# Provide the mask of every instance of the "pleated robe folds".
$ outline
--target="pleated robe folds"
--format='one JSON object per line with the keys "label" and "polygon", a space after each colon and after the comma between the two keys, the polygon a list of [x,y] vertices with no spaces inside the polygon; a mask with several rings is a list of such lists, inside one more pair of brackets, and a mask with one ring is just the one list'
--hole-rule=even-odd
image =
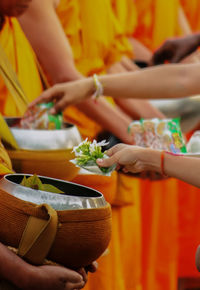
{"label": "pleated robe folds", "polygon": [[[103,177],[95,175],[80,175],[76,177],[74,181],[92,187],[101,191],[112,205],[113,221],[113,228],[112,239],[109,248],[109,252],[103,257],[99,258],[99,268],[96,274],[90,276],[88,283],[85,289],[106,290],[123,290],[127,289],[138,290],[142,290],[141,281],[141,241],[140,208],[140,196],[139,181],[131,177],[121,174],[115,173],[110,177]],[[75,62],[78,70],[87,76],[95,73],[104,73],[109,66],[113,63],[120,60],[122,55],[132,56],[132,49],[127,39],[123,35],[123,30],[120,25],[113,12],[110,0],[96,0],[98,1],[88,0],[83,1],[61,1],[57,11],[66,34],[69,39],[74,55]],[[77,124],[81,124],[82,134],[84,129],[84,135],[93,139],[101,129],[91,132],[90,126],[99,125],[88,119],[87,124],[81,116],[73,115],[70,107],[65,113],[67,117],[73,119]]]}

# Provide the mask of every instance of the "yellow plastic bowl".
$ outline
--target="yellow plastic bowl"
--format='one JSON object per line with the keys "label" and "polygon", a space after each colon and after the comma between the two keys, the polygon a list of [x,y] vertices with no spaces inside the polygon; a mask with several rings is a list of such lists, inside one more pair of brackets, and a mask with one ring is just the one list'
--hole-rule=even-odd
{"label": "yellow plastic bowl", "polygon": [[64,150],[33,151],[27,150],[7,150],[13,165],[13,169],[18,173],[23,173],[25,172],[31,174],[35,174],[52,177],[53,178],[57,178],[67,180],[69,181],[73,179],[78,175],[79,169],[68,160],[74,159],[74,154],[72,153],[72,149],[68,149]]}

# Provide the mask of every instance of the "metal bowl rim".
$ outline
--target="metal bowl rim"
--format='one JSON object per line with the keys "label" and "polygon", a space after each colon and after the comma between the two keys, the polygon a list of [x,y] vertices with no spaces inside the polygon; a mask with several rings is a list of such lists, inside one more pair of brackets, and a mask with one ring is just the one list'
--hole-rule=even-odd
{"label": "metal bowl rim", "polygon": [[[73,182],[66,181],[59,179],[49,177],[45,176],[37,175],[38,177],[55,180],[59,182],[65,183],[69,183],[75,186],[80,187],[87,189],[91,190],[89,191],[94,191],[100,195],[99,197],[96,197],[76,196],[68,194],[64,196],[66,197],[69,196],[69,197],[73,197],[79,199],[79,198],[88,199],[99,199],[104,198],[104,195],[100,192],[94,189],[83,185],[77,184]],[[28,174],[19,173],[15,174],[8,174],[4,175],[2,179],[6,180],[8,182],[13,183],[11,184],[21,186],[25,188],[27,188],[26,187],[20,184],[18,184],[14,182],[7,179],[7,177],[15,175],[20,176],[33,176],[33,174]],[[43,191],[44,192],[48,194],[51,194],[51,192]],[[35,191],[34,189],[30,188],[28,189],[34,191]],[[61,193],[60,195],[62,195]]]}

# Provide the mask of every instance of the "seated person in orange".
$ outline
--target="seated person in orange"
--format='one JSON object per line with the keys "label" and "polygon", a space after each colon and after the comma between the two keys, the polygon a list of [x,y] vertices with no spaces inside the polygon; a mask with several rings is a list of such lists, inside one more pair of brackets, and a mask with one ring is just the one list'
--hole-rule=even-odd
{"label": "seated person in orange", "polygon": [[[86,283],[87,277],[84,269],[81,269],[79,273],[59,266],[41,266],[39,267],[33,266],[27,263],[0,243],[0,275],[1,279],[6,280],[13,284],[15,286],[21,289],[45,289],[43,290],[64,289],[68,290],[77,289],[82,289]],[[3,24],[5,15],[9,16],[17,16],[24,12],[27,8],[29,4],[30,0],[2,0],[0,3],[0,21],[3,26]],[[8,173],[12,173],[12,168],[10,160],[3,146],[0,141],[0,177]]]}
{"label": "seated person in orange", "polygon": [[[96,68],[95,59],[90,58],[86,59],[85,55],[77,56],[77,50],[83,51],[82,46],[78,50],[77,45],[83,45],[76,41],[76,46],[72,44],[73,52],[72,54],[68,39],[63,37],[64,33],[57,16],[56,17],[55,8],[59,1],[49,0],[43,0],[43,6],[41,6],[39,0],[34,0],[29,10],[19,20],[39,59],[45,72],[46,72],[52,84],[80,79],[82,77],[75,65],[84,73],[91,74],[91,71],[103,72],[107,66],[98,56],[101,67]],[[120,139],[129,144],[132,142],[127,133],[127,127],[131,118],[146,117],[152,117],[154,116],[163,117],[163,115],[147,103],[134,102],[133,106],[128,105],[129,111],[122,111],[110,105],[109,103],[102,99],[95,107],[93,101],[87,101],[82,104],[78,104],[76,109],[70,108],[65,112],[65,116],[79,126],[79,128],[84,137],[94,138],[101,129],[98,125],[111,132]],[[58,7],[58,15],[65,12],[63,6],[68,5],[73,8],[77,4],[72,4],[71,1],[62,1]],[[83,39],[84,45],[87,45],[88,49],[93,50],[98,45],[94,42],[92,47]],[[83,2],[79,4],[84,7],[85,3],[89,2],[94,3],[91,1]],[[46,45],[53,42],[58,44],[55,46]],[[98,1],[95,6],[92,4],[93,9],[97,9]],[[82,31],[82,37],[85,37],[86,31]],[[128,71],[124,67],[122,71]],[[80,20],[76,18],[77,24]],[[133,64],[131,70],[135,69]],[[103,55],[107,55],[106,50]],[[113,117],[108,119],[108,115]],[[111,26],[114,26],[110,20]],[[107,36],[107,31],[104,32]],[[79,30],[77,34],[81,33]],[[102,7],[104,4],[100,4]],[[70,35],[69,40],[71,40]],[[105,47],[100,44],[100,46]],[[116,127],[117,122],[118,126]]]}
{"label": "seated person in orange", "polygon": [[[39,59],[52,84],[64,81],[76,80],[82,78],[81,73],[85,75],[90,75],[94,72],[101,73],[105,73],[109,65],[114,62],[113,59],[117,61],[121,53],[115,48],[124,46],[119,40],[115,38],[115,34],[114,25],[112,21],[114,17],[109,1],[101,0],[94,1],[90,0],[82,1],[62,1],[57,8],[58,15],[63,15],[62,19],[65,30],[64,33],[55,11],[56,2],[47,0],[43,0],[43,6],[40,0],[34,0],[29,10],[19,20]],[[138,179],[130,178],[122,174],[117,174],[114,172],[111,177],[104,177],[96,175],[78,175],[74,181],[101,190],[107,200],[111,202],[113,211],[113,233],[111,242],[109,247],[110,253],[99,261],[99,273],[90,280],[87,286],[91,289],[120,289],[124,290],[128,286],[133,289],[140,287],[141,280],[140,253],[140,215],[139,200],[140,196]],[[132,118],[157,116],[162,118],[163,115],[147,103],[134,102],[134,105],[127,100],[129,112],[123,111],[116,106],[112,106],[103,97],[97,104],[92,100],[77,105],[77,107],[69,107],[64,113],[68,120],[77,124],[80,131],[83,137],[96,138],[99,132],[105,130],[109,131],[120,139],[125,143],[132,144],[132,139],[127,133],[127,128]],[[110,51],[110,42],[115,49],[115,53]],[[71,42],[74,55],[72,55],[68,40]],[[76,8],[80,12],[76,18],[75,16]],[[124,200],[124,196],[130,196],[129,201]],[[81,14],[81,24],[79,24],[79,14]],[[68,14],[65,10],[66,7],[70,8]],[[131,67],[132,71],[134,66],[130,59]],[[111,18],[107,19],[108,11]],[[132,229],[131,233],[127,229],[128,227]],[[123,67],[123,71],[130,70]],[[98,13],[101,13],[101,20],[99,17]],[[79,36],[81,39],[80,44],[78,40]],[[78,25],[78,31],[74,32]],[[73,26],[70,22],[74,20]],[[117,206],[115,204],[117,195]],[[132,264],[133,259],[136,266]],[[110,197],[114,195],[114,199]]]}

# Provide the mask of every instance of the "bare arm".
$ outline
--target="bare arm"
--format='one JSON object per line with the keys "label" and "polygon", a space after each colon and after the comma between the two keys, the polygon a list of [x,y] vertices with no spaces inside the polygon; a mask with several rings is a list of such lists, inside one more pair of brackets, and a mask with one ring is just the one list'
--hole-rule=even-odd
{"label": "bare arm", "polygon": [[[154,99],[159,99],[163,98],[166,99],[181,98],[190,96],[200,94],[200,83],[199,79],[200,69],[200,64],[191,64],[183,65],[176,64],[172,65],[168,65],[155,67],[142,70],[136,72],[103,76],[99,77],[100,82],[103,84],[105,94],[117,98]],[[33,104],[45,101],[56,100],[55,111],[57,111],[57,108],[64,109],[68,104],[77,103],[91,96],[95,89],[94,82],[92,78],[66,84],[61,84],[50,89],[43,93],[41,97]]]}
{"label": "bare arm", "polygon": [[[120,108],[128,115],[133,119],[147,118],[151,118],[155,117],[160,118],[164,118],[165,116],[148,101],[147,100],[131,99],[124,99],[119,98],[115,99],[115,101]],[[138,66],[134,64],[132,60],[127,57],[123,56],[121,60],[121,62],[113,64],[107,72],[110,74],[125,73],[129,71],[130,72],[134,72],[140,70]],[[132,64],[131,66],[128,64]]]}
{"label": "bare arm", "polygon": [[[199,80],[200,68],[200,64],[182,65],[172,65],[162,66],[151,68],[146,69],[133,73],[129,73],[121,75],[105,76],[100,77],[100,81],[101,81],[104,87],[105,93],[112,96],[117,98],[122,97],[126,98],[149,99],[157,99],[164,98],[168,99],[173,98],[180,98],[198,94],[200,93],[200,84]],[[90,84],[91,89],[92,84]],[[88,82],[89,85],[89,79]]]}
{"label": "bare arm", "polygon": [[148,101],[147,100],[135,99],[126,99],[118,98],[117,97],[116,102],[120,107],[127,115],[131,116],[133,120],[139,119],[142,118],[148,119],[149,118],[158,118],[162,119],[165,118],[164,114],[155,107]]}
{"label": "bare arm", "polygon": [[50,79],[53,84],[66,81],[70,81],[80,79],[81,75],[76,69],[74,64],[73,55],[70,45],[58,18],[56,14],[54,5],[55,1],[53,0],[43,0],[41,6],[41,0],[35,0],[30,3],[29,9],[18,19],[37,56],[43,68],[48,75]]}
{"label": "bare arm", "polygon": [[[108,150],[107,154],[111,157],[110,158],[97,161],[99,165],[104,167],[108,167],[114,164],[118,164],[118,166],[122,167],[122,170],[127,173],[128,172],[137,173],[150,170],[158,172],[162,174],[161,163],[161,152],[157,150],[141,148],[141,147],[130,146],[122,144],[119,144]],[[196,158],[192,158],[181,156],[172,155],[169,153],[164,153],[164,171],[166,175],[177,178],[200,188],[200,159]]]}
{"label": "bare arm", "polygon": [[[47,0],[43,0],[41,6],[41,0],[33,0],[29,9],[19,20],[39,59],[45,71],[53,84],[77,80],[84,78],[77,70],[75,66],[71,49],[69,43],[57,16],[55,10],[54,1]],[[100,100],[96,107],[93,100],[89,100],[79,104],[78,108],[91,118],[100,124],[100,125],[114,134],[124,142],[128,143],[132,142],[127,132],[127,128],[131,119],[124,113],[118,111],[109,104],[104,101],[106,100]]]}
{"label": "bare arm", "polygon": [[85,284],[84,278],[86,278],[84,271],[83,276],[77,272],[58,266],[33,266],[27,263],[0,243],[0,279],[6,280],[10,282],[20,289],[28,290],[35,290],[39,289],[44,290],[64,289],[62,290],[82,289]]}

